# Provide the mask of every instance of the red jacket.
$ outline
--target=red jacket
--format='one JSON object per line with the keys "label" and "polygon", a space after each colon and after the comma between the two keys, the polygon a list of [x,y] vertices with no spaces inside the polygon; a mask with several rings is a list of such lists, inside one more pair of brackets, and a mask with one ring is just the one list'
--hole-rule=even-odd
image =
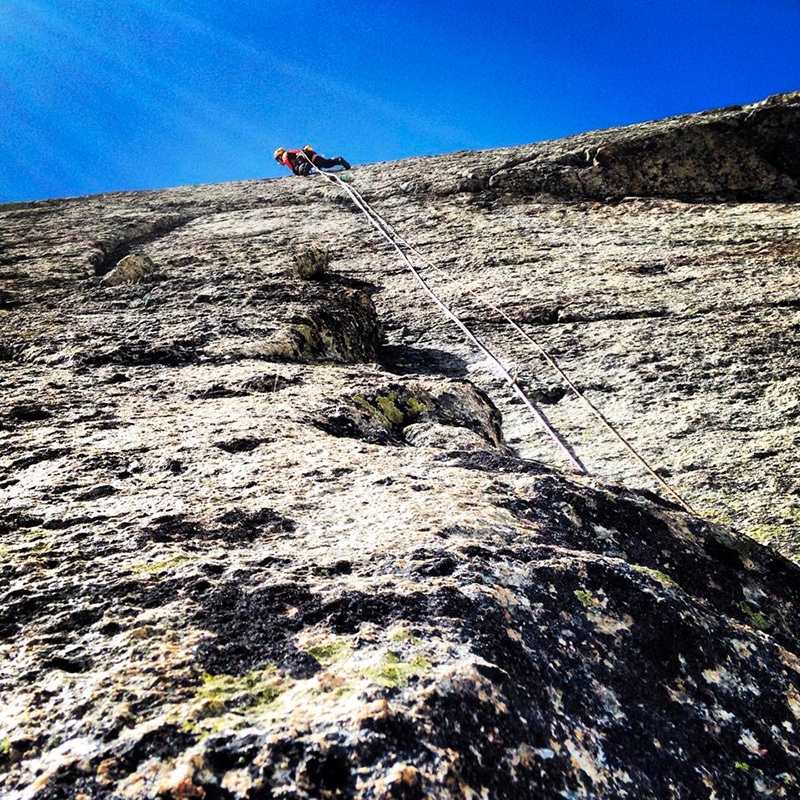
{"label": "red jacket", "polygon": [[296,150],[285,150],[282,156],[282,163],[289,169],[290,169],[293,173],[297,162],[298,155],[300,151],[295,149]]}
{"label": "red jacket", "polygon": [[299,149],[292,149],[290,150],[285,150],[282,156],[282,163],[290,170],[294,173],[299,159],[304,161],[307,156],[313,163],[315,154],[307,153]]}

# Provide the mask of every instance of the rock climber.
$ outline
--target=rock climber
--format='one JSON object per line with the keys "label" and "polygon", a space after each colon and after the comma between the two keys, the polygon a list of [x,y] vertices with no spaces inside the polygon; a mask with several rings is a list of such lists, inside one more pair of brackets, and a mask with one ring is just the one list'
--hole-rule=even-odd
{"label": "rock climber", "polygon": [[300,150],[294,149],[288,150],[282,147],[277,148],[273,154],[276,162],[285,166],[295,174],[304,176],[310,174],[312,165],[319,169],[323,169],[340,166],[346,170],[350,170],[350,164],[341,156],[329,159],[315,152],[310,145],[306,145]]}

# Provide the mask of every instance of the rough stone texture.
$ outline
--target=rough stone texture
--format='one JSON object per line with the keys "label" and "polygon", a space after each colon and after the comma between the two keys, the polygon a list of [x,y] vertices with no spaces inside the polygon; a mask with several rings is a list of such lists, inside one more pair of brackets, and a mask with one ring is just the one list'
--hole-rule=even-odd
{"label": "rough stone texture", "polygon": [[105,287],[114,286],[124,283],[139,283],[153,276],[156,271],[155,264],[149,256],[129,254],[123,257],[111,271],[102,277],[100,284]]}
{"label": "rough stone texture", "polygon": [[[0,793],[10,798],[530,798],[794,798],[800,794],[800,579],[791,558],[800,551],[798,349],[798,94],[747,106],[517,148],[354,168],[347,178],[442,270],[425,269],[432,283],[502,356],[597,477],[565,474],[550,442],[455,329],[439,315],[341,191],[317,176],[0,206],[0,665]],[[652,493],[653,486],[481,298],[503,308],[541,342],[705,518],[698,519]],[[98,281],[126,254],[152,258],[158,280],[107,287]],[[318,282],[286,277],[298,253],[319,245],[330,249],[331,267]]]}

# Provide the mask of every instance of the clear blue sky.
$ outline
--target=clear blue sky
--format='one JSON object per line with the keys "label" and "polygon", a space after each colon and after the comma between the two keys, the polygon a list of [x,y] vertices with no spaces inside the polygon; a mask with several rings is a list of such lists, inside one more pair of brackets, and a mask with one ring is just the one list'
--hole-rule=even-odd
{"label": "clear blue sky", "polygon": [[760,99],[770,94],[800,89],[800,0],[532,0],[528,2],[459,2],[404,0],[393,2],[295,0],[289,3],[257,0],[0,0],[0,202],[281,175],[270,156],[275,147],[311,144],[329,156],[342,154],[354,163],[531,142],[594,129]]}

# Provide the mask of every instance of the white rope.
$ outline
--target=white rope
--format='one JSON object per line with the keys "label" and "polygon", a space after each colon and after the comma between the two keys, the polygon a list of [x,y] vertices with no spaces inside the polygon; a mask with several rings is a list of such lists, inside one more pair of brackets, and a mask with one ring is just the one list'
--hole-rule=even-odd
{"label": "white rope", "polygon": [[[554,429],[545,416],[528,397],[501,362],[430,287],[410,260],[400,247],[386,224],[362,197],[336,175],[326,173],[315,167],[319,173],[331,182],[339,185],[347,191],[354,203],[364,214],[368,220],[396,251],[425,292],[450,320],[454,322],[492,364],[497,372],[504,377],[515,393],[576,470],[583,474],[589,473],[578,457]],[[313,164],[304,153],[306,160]]]}
{"label": "white rope", "polygon": [[[501,363],[458,317],[430,288],[398,244],[398,241],[427,265],[446,278],[452,280],[451,276],[439,268],[403,237],[392,224],[374,210],[358,191],[333,174],[328,174],[315,167],[325,178],[342,186],[371,223],[391,244],[408,266],[421,286],[450,319],[454,321],[487,357],[503,375],[537,420],[566,455],[568,459],[581,473],[589,473],[569,446],[554,430],[544,415],[529,399]],[[586,407],[638,462],[653,479],[686,510],[696,516],[696,512],[686,500],[658,474],[650,464],[615,427],[575,384],[547,351],[500,308],[467,287],[465,292],[501,316],[515,331],[537,350],[542,357]]]}
{"label": "white rope", "polygon": [[[465,292],[499,315],[521,336],[538,351],[547,363],[561,378],[578,398],[601,423],[641,465],[656,482],[690,513],[697,515],[695,511],[684,498],[663,479],[633,446],[608,420],[601,410],[581,391],[547,351],[500,308],[471,289],[465,288]],[[450,280],[451,276],[441,269],[402,236],[390,222],[373,210],[378,219],[413,253],[440,275]],[[366,203],[356,188],[348,187],[356,194]]]}
{"label": "white rope", "polygon": [[[657,473],[649,463],[615,427],[575,384],[547,351],[500,308],[467,287],[464,291],[484,305],[498,314],[520,335],[535,348],[553,370],[557,373],[570,389],[589,410],[638,462],[653,479],[688,512],[697,515],[689,503]],[[423,262],[445,278],[453,281],[452,277],[438,267],[400,234],[393,225],[372,210],[381,221],[409,250],[420,258]],[[346,187],[357,195],[366,203],[355,188]]]}

